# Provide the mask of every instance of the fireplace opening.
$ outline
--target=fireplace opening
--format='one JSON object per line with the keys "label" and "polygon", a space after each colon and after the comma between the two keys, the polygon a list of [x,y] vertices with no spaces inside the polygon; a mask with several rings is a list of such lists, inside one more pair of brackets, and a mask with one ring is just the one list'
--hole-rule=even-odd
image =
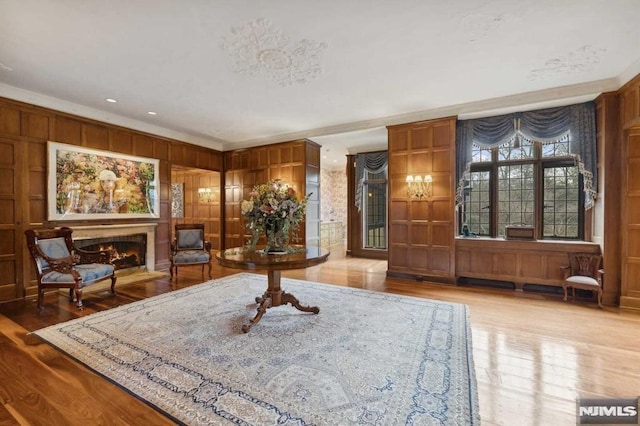
{"label": "fireplace opening", "polygon": [[91,251],[100,250],[112,250],[111,262],[115,267],[116,270],[121,270],[133,268],[139,268],[145,266],[146,258],[146,244],[147,234],[140,234],[91,238],[83,238],[74,240],[76,247],[82,249]]}

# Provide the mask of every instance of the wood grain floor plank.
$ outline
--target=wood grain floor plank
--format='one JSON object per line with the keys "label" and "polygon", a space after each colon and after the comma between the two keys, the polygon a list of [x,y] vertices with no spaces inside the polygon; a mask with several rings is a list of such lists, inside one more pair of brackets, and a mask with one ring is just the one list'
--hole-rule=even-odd
{"label": "wood grain floor plank", "polygon": [[[386,278],[386,262],[345,257],[339,245],[331,254],[329,262],[306,270],[283,271],[285,277],[464,304],[469,307],[482,425],[576,425],[575,402],[578,397],[638,397],[640,390],[640,314],[612,307],[598,308],[591,302],[562,302],[560,295],[531,293],[462,285],[447,285]],[[74,424],[91,410],[97,423],[112,424],[173,424],[170,420],[116,386],[45,344],[31,341],[27,332],[178,289],[201,283],[200,268],[181,268],[179,279],[162,278],[118,287],[115,297],[105,292],[86,293],[84,311],[79,311],[61,294],[47,294],[43,312],[38,314],[34,299],[0,304],[0,332],[2,345],[11,345],[17,353],[0,356],[0,400],[14,400],[20,395],[26,400],[19,405],[3,405],[0,409],[0,423],[17,424],[48,424],[42,413],[49,408],[59,410],[64,400],[48,402],[38,380],[41,374],[48,383],[46,392],[62,392],[69,387],[82,390],[89,395],[78,409],[71,407],[65,424]],[[29,369],[32,363],[39,374],[29,374],[19,379],[26,383],[6,387],[3,382],[17,380],[14,369]],[[216,266],[212,269],[215,278],[240,272]]]}

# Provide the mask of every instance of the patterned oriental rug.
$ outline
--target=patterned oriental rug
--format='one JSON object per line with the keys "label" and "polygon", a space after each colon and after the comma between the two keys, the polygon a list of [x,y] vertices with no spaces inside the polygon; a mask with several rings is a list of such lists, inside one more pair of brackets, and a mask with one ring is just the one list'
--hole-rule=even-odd
{"label": "patterned oriental rug", "polygon": [[242,273],[136,302],[36,331],[38,336],[123,388],[179,423],[225,425],[467,425],[480,423],[467,307],[463,305],[282,278],[282,287],[297,297],[302,304],[321,307],[319,315],[304,313],[288,305],[269,309],[260,322],[247,334],[242,333],[241,326],[256,315],[254,299],[266,290],[266,276]]}

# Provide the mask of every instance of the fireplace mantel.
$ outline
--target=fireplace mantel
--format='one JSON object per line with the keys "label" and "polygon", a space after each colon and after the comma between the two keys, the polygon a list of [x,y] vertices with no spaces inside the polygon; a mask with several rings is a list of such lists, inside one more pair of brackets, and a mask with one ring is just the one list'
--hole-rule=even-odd
{"label": "fireplace mantel", "polygon": [[73,239],[95,238],[138,234],[146,233],[147,239],[146,256],[145,260],[147,271],[155,271],[155,230],[158,223],[137,223],[133,224],[118,224],[108,225],[76,226],[73,227]]}

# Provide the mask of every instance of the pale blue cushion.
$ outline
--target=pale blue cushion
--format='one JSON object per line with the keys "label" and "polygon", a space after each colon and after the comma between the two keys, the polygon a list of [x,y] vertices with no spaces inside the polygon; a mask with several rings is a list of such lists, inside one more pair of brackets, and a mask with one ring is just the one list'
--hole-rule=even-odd
{"label": "pale blue cushion", "polygon": [[204,249],[203,233],[201,229],[190,229],[188,230],[181,230],[177,231],[177,240],[179,249]]}
{"label": "pale blue cushion", "polygon": [[[95,263],[93,264],[87,264],[75,265],[74,269],[79,273],[82,278],[82,283],[84,287],[103,278],[111,276],[114,272],[114,266],[110,264],[103,264]],[[53,271],[43,274],[41,282],[46,283],[51,283],[55,282],[59,283],[74,282],[74,277],[70,274],[65,274]]]}
{"label": "pale blue cushion", "polygon": [[210,258],[209,253],[201,250],[186,250],[177,252],[173,257],[174,264],[206,263],[209,262]]}
{"label": "pale blue cushion", "polygon": [[[50,258],[57,259],[63,258],[67,258],[71,256],[63,237],[59,237],[47,239],[37,240],[36,243],[44,255]],[[36,259],[41,271],[49,265],[44,259],[40,258]]]}
{"label": "pale blue cushion", "polygon": [[64,238],[60,237],[55,238],[38,240],[37,244],[42,252],[48,257],[57,259],[60,258],[70,257],[70,253],[65,242]]}

